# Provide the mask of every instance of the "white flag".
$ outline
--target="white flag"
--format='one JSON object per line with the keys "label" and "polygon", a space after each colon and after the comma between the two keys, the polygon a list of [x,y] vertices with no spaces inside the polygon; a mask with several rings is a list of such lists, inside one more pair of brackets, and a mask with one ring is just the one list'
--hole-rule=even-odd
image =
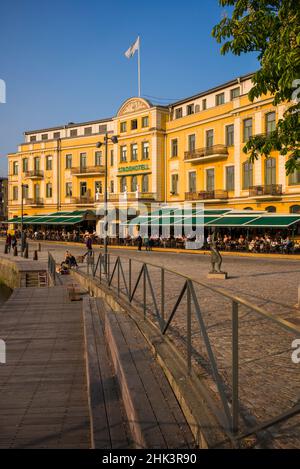
{"label": "white flag", "polygon": [[137,49],[138,51],[140,44],[140,38],[138,37],[135,42],[131,45],[125,53],[125,55],[129,60],[135,53]]}

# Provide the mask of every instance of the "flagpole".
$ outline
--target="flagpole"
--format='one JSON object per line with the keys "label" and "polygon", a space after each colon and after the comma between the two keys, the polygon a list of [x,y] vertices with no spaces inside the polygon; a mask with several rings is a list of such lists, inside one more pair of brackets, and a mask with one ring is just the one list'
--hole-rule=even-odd
{"label": "flagpole", "polygon": [[142,96],[141,95],[141,81],[140,64],[140,36],[138,37],[139,39],[138,56],[138,97]]}

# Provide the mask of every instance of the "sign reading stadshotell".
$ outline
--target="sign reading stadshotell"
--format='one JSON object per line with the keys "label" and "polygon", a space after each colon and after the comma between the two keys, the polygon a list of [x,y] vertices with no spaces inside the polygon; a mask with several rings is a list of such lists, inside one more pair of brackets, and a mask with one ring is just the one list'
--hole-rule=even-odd
{"label": "sign reading stadshotell", "polygon": [[125,172],[136,171],[145,170],[149,169],[149,165],[145,164],[141,164],[139,165],[131,166],[119,168],[119,172]]}

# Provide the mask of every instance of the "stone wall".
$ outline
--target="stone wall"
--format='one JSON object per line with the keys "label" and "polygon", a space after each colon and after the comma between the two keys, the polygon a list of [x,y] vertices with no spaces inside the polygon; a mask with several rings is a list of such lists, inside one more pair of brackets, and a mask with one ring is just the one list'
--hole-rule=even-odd
{"label": "stone wall", "polygon": [[0,257],[0,281],[12,289],[23,286],[22,283],[22,276],[18,268],[14,262],[8,259],[4,259]]}

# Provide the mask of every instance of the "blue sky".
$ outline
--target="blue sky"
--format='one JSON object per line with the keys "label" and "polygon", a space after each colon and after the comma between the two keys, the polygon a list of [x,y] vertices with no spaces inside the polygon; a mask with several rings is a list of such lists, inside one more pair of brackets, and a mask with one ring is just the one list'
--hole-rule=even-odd
{"label": "blue sky", "polygon": [[113,116],[123,101],[129,97],[137,94],[137,57],[127,60],[123,54],[137,36],[141,38],[142,95],[174,100],[189,96],[236,77],[258,69],[258,64],[255,55],[236,57],[230,55],[220,56],[220,47],[211,36],[212,27],[220,20],[224,11],[218,4],[218,0],[193,0],[184,2],[177,0],[128,1],[76,0],[1,0],[0,13],[0,79],[5,80],[7,88],[7,104],[0,104],[0,174],[6,174],[7,162],[5,154],[16,151],[17,145],[23,141],[22,131]]}

